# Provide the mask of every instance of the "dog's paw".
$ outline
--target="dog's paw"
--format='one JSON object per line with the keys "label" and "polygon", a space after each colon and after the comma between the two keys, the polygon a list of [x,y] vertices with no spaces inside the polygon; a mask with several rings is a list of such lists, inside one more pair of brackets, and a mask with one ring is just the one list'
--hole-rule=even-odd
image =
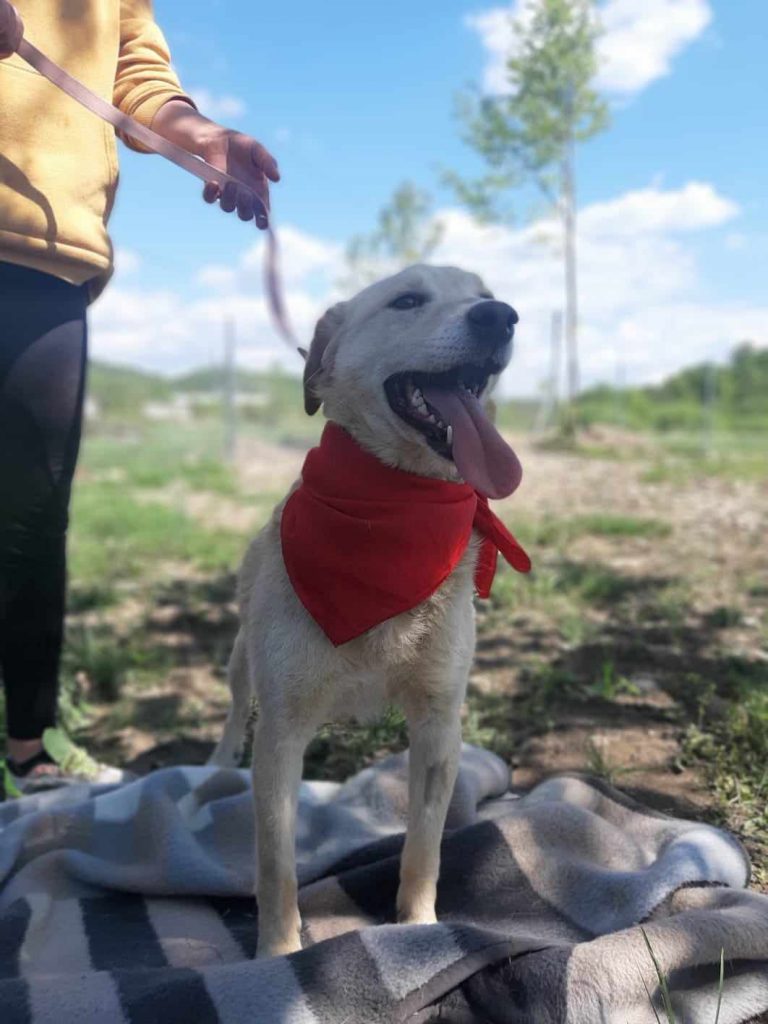
{"label": "dog's paw", "polygon": [[302,945],[298,935],[295,940],[291,939],[285,939],[270,941],[258,941],[256,955],[257,959],[265,959],[270,957],[283,956],[289,955],[302,949]]}
{"label": "dog's paw", "polygon": [[403,912],[398,912],[397,921],[400,924],[409,925],[420,924],[418,925],[432,924],[436,924],[438,920],[436,915],[433,910],[432,912],[411,913]]}
{"label": "dog's paw", "polygon": [[413,904],[409,905],[405,902],[398,901],[397,914],[397,922],[400,924],[433,924],[437,923],[437,918],[433,902],[422,901],[421,905],[417,904]]}

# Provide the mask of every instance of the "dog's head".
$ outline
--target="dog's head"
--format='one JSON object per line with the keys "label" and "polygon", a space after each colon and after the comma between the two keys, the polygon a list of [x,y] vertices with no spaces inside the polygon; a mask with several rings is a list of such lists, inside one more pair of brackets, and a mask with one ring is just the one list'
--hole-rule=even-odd
{"label": "dog's head", "polygon": [[417,265],[370,286],[350,300],[333,306],[319,321],[306,362],[304,378],[305,408],[311,416],[324,404],[326,417],[344,427],[361,445],[389,465],[426,476],[464,480],[492,498],[511,494],[520,482],[521,470],[516,456],[494,428],[484,404],[497,378],[510,360],[516,313],[509,305],[495,300],[478,276],[453,268]]}

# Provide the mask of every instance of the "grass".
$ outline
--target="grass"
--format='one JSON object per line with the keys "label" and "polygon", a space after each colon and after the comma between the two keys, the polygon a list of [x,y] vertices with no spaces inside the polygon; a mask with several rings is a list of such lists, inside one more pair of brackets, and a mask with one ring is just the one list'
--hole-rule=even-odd
{"label": "grass", "polygon": [[87,687],[88,693],[93,699],[107,702],[117,700],[128,677],[137,678],[166,671],[170,666],[168,652],[148,642],[146,636],[132,635],[120,637],[109,626],[91,627],[81,625],[70,628],[62,666],[64,675],[74,679],[80,678]]}
{"label": "grass", "polygon": [[698,722],[688,726],[683,750],[688,758],[702,766],[723,806],[727,808],[737,807],[742,829],[746,835],[765,836],[768,832],[768,677],[753,683],[741,681],[729,701],[715,703],[711,700],[712,688],[705,687],[701,696]]}
{"label": "grass", "polygon": [[108,591],[119,581],[133,581],[149,572],[161,562],[181,561],[201,570],[213,571],[234,566],[243,554],[246,538],[239,533],[222,529],[207,529],[183,513],[180,509],[159,504],[140,502],[131,497],[120,484],[108,483],[84,483],[76,489],[73,504],[73,527],[70,554],[71,571],[79,589]]}
{"label": "grass", "polygon": [[[678,1019],[675,1012],[670,989],[668,979],[662,968],[645,929],[641,927],[641,932],[658,981],[658,987],[661,994],[662,1008],[668,1024],[678,1024]],[[719,966],[718,997],[713,1024],[719,1024],[724,986],[725,964],[724,951],[721,947]],[[662,1023],[650,992],[641,973],[641,978],[657,1024]]]}
{"label": "grass", "polygon": [[590,685],[590,692],[599,697],[606,700],[613,700],[622,695],[636,695],[638,691],[637,686],[617,672],[613,660],[605,660],[597,679]]}
{"label": "grass", "polygon": [[603,779],[613,785],[618,785],[621,777],[626,776],[637,770],[629,767],[623,767],[614,763],[606,754],[599,744],[590,739],[585,746],[585,769],[591,774]]}
{"label": "grass", "polygon": [[492,600],[497,607],[511,609],[544,607],[556,612],[558,604],[573,609],[574,605],[610,606],[651,591],[659,597],[671,587],[673,581],[663,578],[636,576],[621,573],[605,563],[596,560],[578,561],[560,557],[544,557],[529,576],[521,576],[502,566],[495,581]]}
{"label": "grass", "polygon": [[658,519],[612,514],[585,514],[568,518],[546,517],[534,522],[513,517],[510,526],[522,543],[537,547],[565,549],[577,539],[590,536],[619,540],[626,539],[663,539],[671,535],[671,525]]}
{"label": "grass", "polygon": [[195,423],[187,424],[181,429],[170,429],[165,425],[139,422],[131,428],[87,436],[80,470],[83,480],[110,480],[130,489],[158,489],[173,483],[184,483],[189,489],[236,496],[238,489],[232,469],[223,461],[221,431],[218,426]]}

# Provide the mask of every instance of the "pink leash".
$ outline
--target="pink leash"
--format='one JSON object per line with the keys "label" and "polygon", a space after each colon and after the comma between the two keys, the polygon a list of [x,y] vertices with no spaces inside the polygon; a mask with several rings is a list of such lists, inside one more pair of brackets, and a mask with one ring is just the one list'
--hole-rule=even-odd
{"label": "pink leash", "polygon": [[22,39],[16,52],[42,75],[80,104],[121,132],[132,137],[154,152],[164,157],[203,181],[217,184],[221,187],[231,182],[253,194],[256,207],[267,223],[264,271],[264,285],[272,318],[281,335],[304,356],[289,322],[280,279],[278,242],[270,221],[269,213],[263,201],[254,193],[253,189],[226,172],[219,170],[204,160],[157,134],[97,95],[26,40]]}

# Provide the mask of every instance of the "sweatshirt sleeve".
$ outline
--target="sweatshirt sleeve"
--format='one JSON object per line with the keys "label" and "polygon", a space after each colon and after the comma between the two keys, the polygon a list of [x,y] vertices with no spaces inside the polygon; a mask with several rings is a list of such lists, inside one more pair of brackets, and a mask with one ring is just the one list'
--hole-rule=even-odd
{"label": "sweatshirt sleeve", "polygon": [[[153,16],[152,0],[120,0],[120,42],[113,94],[113,102],[123,112],[133,117],[144,126],[149,127],[157,110],[168,101],[175,98],[183,99],[194,107],[193,101],[185,94],[171,65],[168,45]],[[146,148],[134,140],[121,135],[122,140],[131,148],[146,153]]]}

